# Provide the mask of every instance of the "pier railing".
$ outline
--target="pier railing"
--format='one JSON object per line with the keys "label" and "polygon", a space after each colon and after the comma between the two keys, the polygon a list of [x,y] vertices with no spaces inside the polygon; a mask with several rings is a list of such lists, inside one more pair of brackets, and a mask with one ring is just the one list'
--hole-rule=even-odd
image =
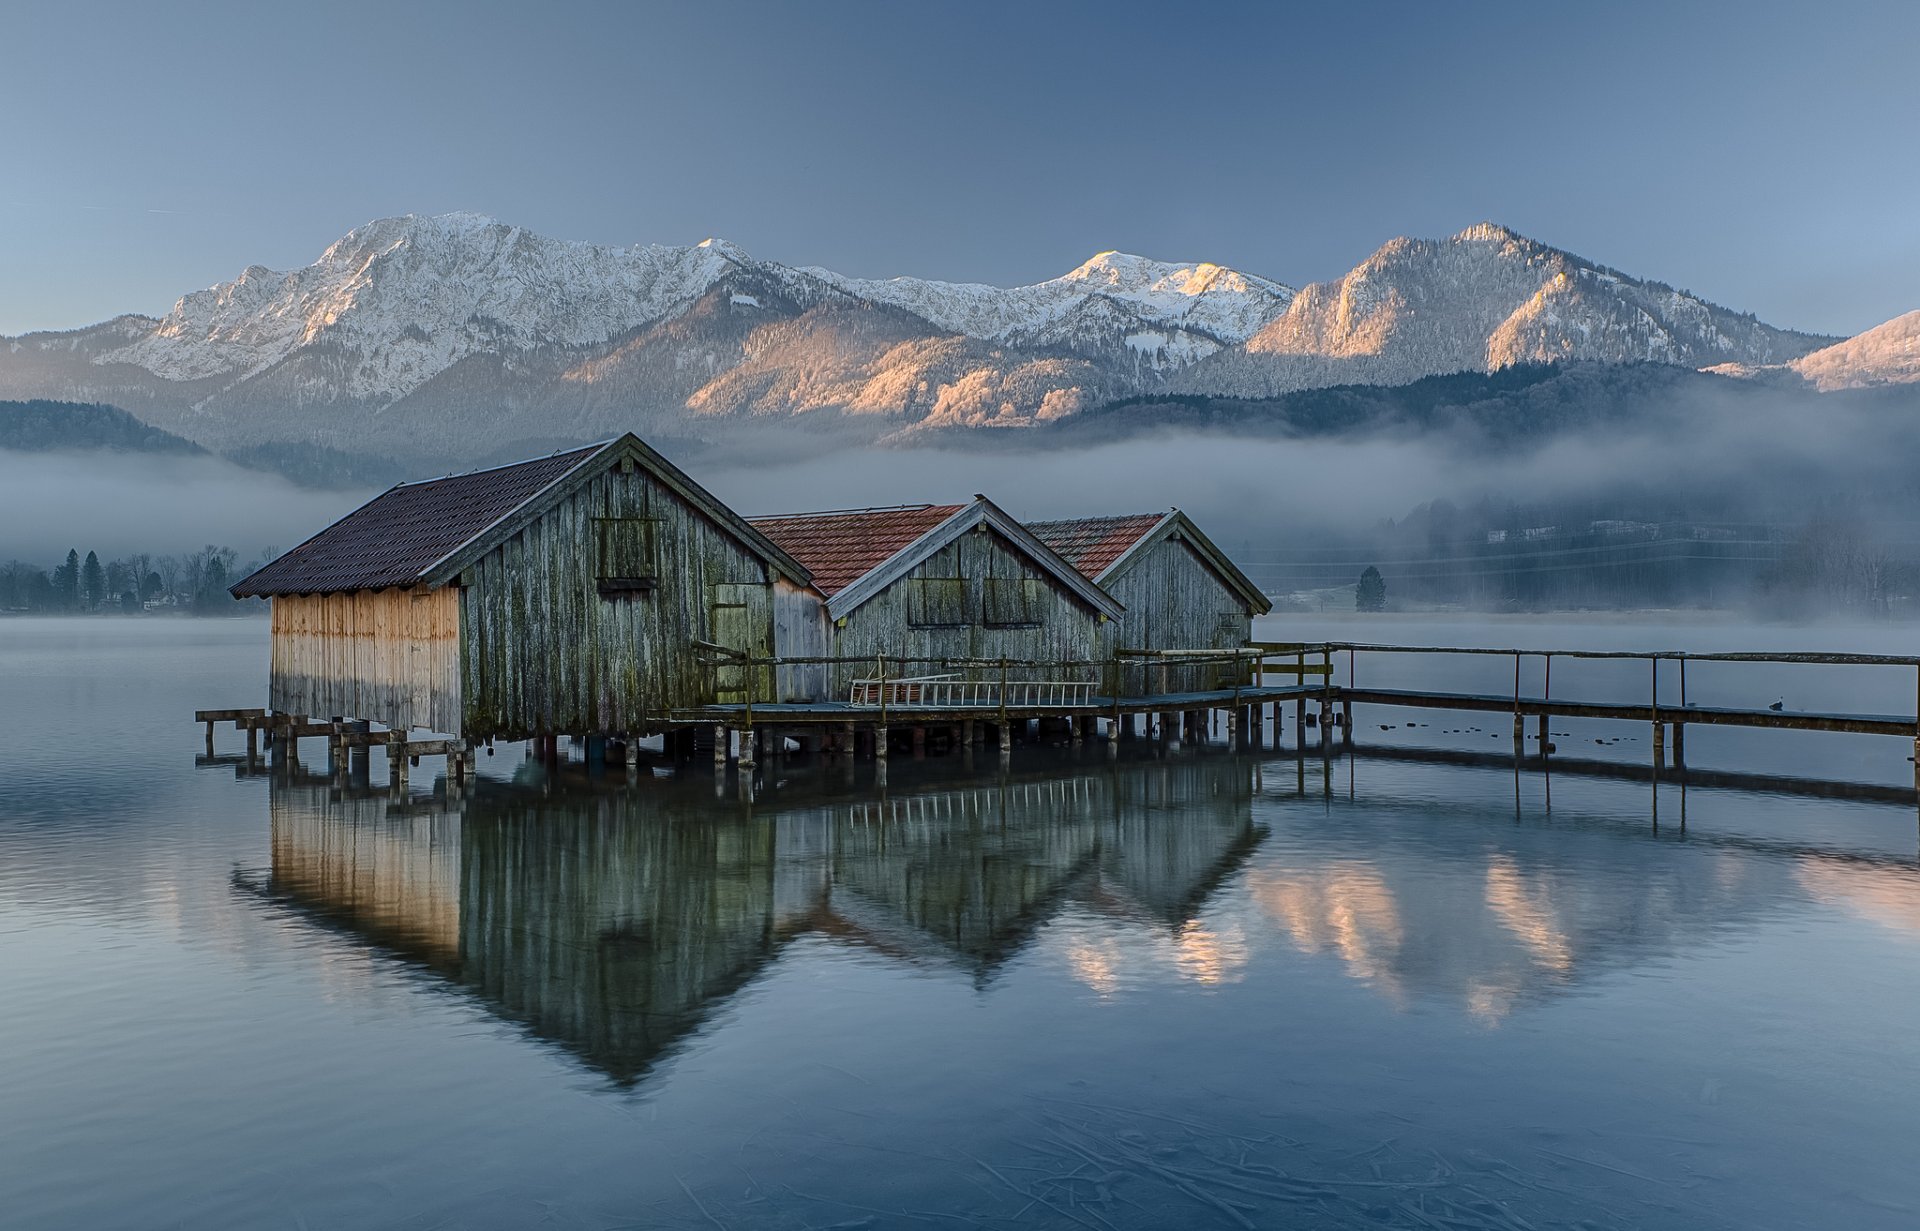
{"label": "pier railing", "polygon": [[968,680],[952,675],[858,679],[851,684],[849,700],[853,705],[876,706],[884,704],[944,708],[990,707],[1081,707],[1093,705],[1095,682],[1088,680]]}
{"label": "pier railing", "polygon": [[[774,668],[818,666],[863,668],[847,686],[848,704],[883,709],[895,705],[947,709],[1085,708],[1123,696],[1131,700],[1182,691],[1169,686],[1168,669],[1218,666],[1216,689],[1234,691],[1258,681],[1268,650],[1257,645],[1215,650],[1116,650],[1111,657],[1096,659],[1041,659],[892,655],[765,656],[703,640],[693,643],[713,668],[736,668],[745,685],[743,701],[750,721],[751,708],[773,700],[756,694],[755,682],[770,677]],[[1294,671],[1296,679],[1330,676],[1331,668],[1321,663],[1303,666],[1267,665],[1267,672]],[[1125,689],[1128,668],[1139,668],[1140,691]]]}

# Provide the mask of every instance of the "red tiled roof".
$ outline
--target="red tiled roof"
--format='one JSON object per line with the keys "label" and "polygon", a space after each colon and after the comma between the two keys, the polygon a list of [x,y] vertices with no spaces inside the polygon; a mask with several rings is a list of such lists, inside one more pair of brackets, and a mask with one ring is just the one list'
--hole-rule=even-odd
{"label": "red tiled roof", "polygon": [[544,458],[435,480],[397,485],[233,586],[233,592],[240,597],[337,592],[414,585],[430,567],[553,484],[606,445],[598,444]]}
{"label": "red tiled roof", "polygon": [[1027,523],[1027,529],[1048,547],[1065,559],[1089,579],[1096,580],[1126,552],[1157,527],[1167,515],[1163,513],[1139,514]]}
{"label": "red tiled roof", "polygon": [[749,522],[811,573],[814,585],[829,598],[965,508],[965,505],[923,505],[889,508],[749,518]]}

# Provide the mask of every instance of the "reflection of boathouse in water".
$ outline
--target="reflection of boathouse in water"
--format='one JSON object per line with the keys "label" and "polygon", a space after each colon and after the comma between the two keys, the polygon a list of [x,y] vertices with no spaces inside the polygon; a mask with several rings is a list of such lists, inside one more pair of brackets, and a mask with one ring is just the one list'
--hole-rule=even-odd
{"label": "reflection of boathouse in water", "polygon": [[928,782],[885,796],[833,801],[804,783],[752,806],[671,785],[538,792],[484,782],[464,798],[393,804],[388,796],[284,781],[272,787],[272,897],[433,971],[490,1008],[622,1082],[635,1081],[778,958],[788,941],[808,934],[991,988],[1013,958],[1035,951],[1099,992],[1165,971],[1212,982],[1264,954],[1335,965],[1397,1006],[1439,1002],[1487,1022],[1623,970],[1651,966],[1761,924],[1782,904],[1827,886],[1826,868],[1858,873],[1861,857],[1738,838],[1682,841],[1560,813],[1552,824],[1517,826],[1470,805],[1366,805],[1342,815],[1293,816],[1268,857],[1253,858],[1268,830],[1256,821],[1256,769],[1245,760],[1202,758]]}
{"label": "reflection of boathouse in water", "polygon": [[[271,896],[426,968],[621,1082],[634,1081],[802,934],[822,934],[915,964],[941,966],[984,981],[1066,905],[1122,900],[1144,924],[1177,930],[1256,845],[1247,769],[1238,762],[1187,761],[1128,766],[1108,774],[966,779],[885,799],[745,807],[691,792],[662,789],[543,794],[483,782],[468,797],[394,804],[385,793],[353,794],[321,784],[273,784]],[[1145,794],[1164,799],[1169,807],[1142,813],[1129,802]]]}

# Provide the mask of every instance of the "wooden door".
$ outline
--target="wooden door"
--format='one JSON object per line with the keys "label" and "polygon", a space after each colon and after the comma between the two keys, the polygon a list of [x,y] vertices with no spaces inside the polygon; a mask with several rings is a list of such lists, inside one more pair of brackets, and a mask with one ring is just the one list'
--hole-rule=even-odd
{"label": "wooden door", "polygon": [[[709,609],[712,641],[733,650],[749,652],[756,664],[751,672],[752,701],[774,701],[772,667],[760,665],[773,657],[773,634],[770,586],[762,584],[721,583],[711,586]],[[716,703],[738,705],[748,699],[749,674],[744,662],[724,662],[715,669]]]}

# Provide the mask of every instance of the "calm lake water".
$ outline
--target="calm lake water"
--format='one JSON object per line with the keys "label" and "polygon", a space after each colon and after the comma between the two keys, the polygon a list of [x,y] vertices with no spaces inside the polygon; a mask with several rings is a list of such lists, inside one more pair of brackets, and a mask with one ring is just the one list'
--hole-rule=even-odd
{"label": "calm lake water", "polygon": [[[0,631],[0,1223],[10,1228],[945,1227],[1912,1228],[1919,1218],[1920,825],[1901,739],[1697,730],[1688,760],[1778,789],[1690,785],[1649,778],[1646,731],[1573,728],[1560,742],[1592,766],[1514,772],[1501,723],[1363,712],[1352,759],[1196,752],[1017,749],[1010,764],[895,760],[884,792],[869,767],[786,765],[747,797],[700,766],[677,778],[548,776],[513,747],[480,761],[481,781],[448,793],[431,758],[396,801],[376,756],[369,791],[197,761],[196,707],[256,704],[265,692],[264,622],[2,620]],[[1401,622],[1269,629],[1281,636],[1611,647],[1914,650],[1901,631]],[[1895,672],[1785,670],[1777,677],[1703,674],[1701,701],[1912,713],[1914,680]],[[1363,654],[1356,672],[1471,686],[1498,665],[1378,664]],[[1641,696],[1645,681],[1595,672],[1581,691]],[[1823,798],[1801,778],[1867,783],[1876,789]]]}

